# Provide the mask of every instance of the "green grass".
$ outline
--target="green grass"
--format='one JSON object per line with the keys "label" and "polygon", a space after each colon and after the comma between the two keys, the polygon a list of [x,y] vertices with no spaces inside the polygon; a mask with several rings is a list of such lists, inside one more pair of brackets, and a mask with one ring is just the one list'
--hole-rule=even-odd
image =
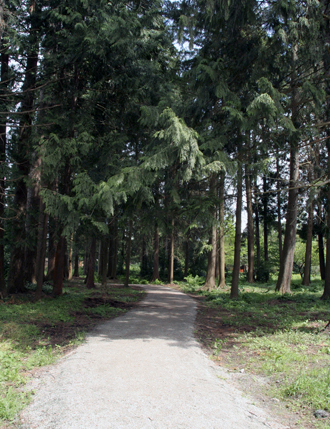
{"label": "green grass", "polygon": [[[81,280],[73,283],[66,283],[61,297],[54,298],[44,295],[42,300],[36,303],[33,302],[33,294],[14,296],[0,303],[0,422],[12,421],[20,410],[30,401],[32,394],[24,392],[24,386],[29,378],[29,372],[35,368],[53,363],[66,350],[70,347],[80,343],[84,340],[85,332],[98,322],[112,318],[125,312],[125,303],[133,303],[140,300],[143,296],[143,292],[129,288],[113,287],[98,287],[92,290],[87,290]],[[112,300],[123,303],[123,308],[112,307],[107,301]],[[96,304],[92,306],[87,306],[85,300],[97,298]],[[78,316],[80,322],[75,324]]]}
{"label": "green grass", "polygon": [[[241,277],[239,298],[234,300],[229,298],[229,288],[208,292],[202,291],[203,279],[189,277],[185,283],[181,283],[181,288],[186,292],[197,294],[205,297],[204,303],[220,326],[224,326],[224,332],[227,338],[214,338],[211,331],[202,338],[215,357],[220,359],[230,368],[243,368],[247,371],[268,377],[270,381],[269,395],[280,399],[291,409],[301,414],[302,422],[311,422],[312,427],[330,428],[330,419],[314,419],[313,412],[317,409],[330,410],[330,330],[323,330],[330,320],[330,301],[322,301],[323,282],[319,279],[314,279],[309,287],[301,286],[300,276],[296,275],[292,281],[292,294],[283,296],[274,292],[276,279],[272,279],[266,284],[249,284]],[[224,347],[227,352],[220,356]]]}

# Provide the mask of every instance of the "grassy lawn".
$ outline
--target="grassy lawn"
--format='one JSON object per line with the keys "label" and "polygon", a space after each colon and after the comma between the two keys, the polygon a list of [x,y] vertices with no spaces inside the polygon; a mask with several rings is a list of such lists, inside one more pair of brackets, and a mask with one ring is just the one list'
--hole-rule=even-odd
{"label": "grassy lawn", "polygon": [[33,304],[33,293],[16,296],[4,301],[0,301],[0,426],[14,419],[17,414],[31,400],[31,393],[24,392],[24,386],[35,368],[53,363],[60,356],[84,340],[84,333],[100,322],[113,318],[133,307],[135,303],[142,299],[144,294],[141,290],[110,285],[106,287],[87,290],[81,279],[65,283],[62,296],[55,299],[50,296],[51,288],[45,284],[43,298],[38,302]]}
{"label": "grassy lawn", "polygon": [[187,282],[180,285],[182,290],[202,297],[198,311],[196,336],[209,351],[213,359],[230,370],[263,376],[268,380],[264,388],[264,393],[275,400],[279,400],[291,411],[299,415],[296,427],[307,428],[330,428],[330,418],[316,418],[314,414],[316,410],[324,410],[330,412],[330,329],[325,327],[330,320],[330,302],[320,300],[324,283],[315,279],[309,287],[302,287],[300,276],[295,276],[292,282],[292,294],[282,296],[274,292],[275,280],[262,284],[249,285],[241,277],[239,299],[233,301],[229,297],[229,288],[207,292],[201,291],[202,279],[189,277]]}

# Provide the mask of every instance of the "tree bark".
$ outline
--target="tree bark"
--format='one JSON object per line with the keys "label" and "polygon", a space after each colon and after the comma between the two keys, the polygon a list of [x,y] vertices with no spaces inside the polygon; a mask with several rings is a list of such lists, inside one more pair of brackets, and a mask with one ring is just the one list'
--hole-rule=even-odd
{"label": "tree bark", "polygon": [[305,261],[303,279],[302,284],[306,286],[309,286],[310,282],[311,272],[311,255],[312,251],[313,229],[313,222],[314,204],[314,200],[313,197],[308,206],[308,214],[307,235],[305,255]]}
{"label": "tree bark", "polygon": [[282,255],[282,234],[281,213],[281,195],[280,190],[281,188],[280,173],[279,154],[277,149],[276,168],[277,189],[277,221],[278,233],[279,253],[279,260],[281,263]]}
{"label": "tree bark", "polygon": [[130,269],[131,253],[131,244],[132,234],[133,222],[131,218],[129,221],[129,229],[127,237],[126,256],[126,276],[124,286],[127,287],[129,286]]}
{"label": "tree bark", "polygon": [[174,277],[174,228],[175,220],[174,222],[174,217],[172,214],[171,227],[170,239],[169,248],[169,259],[168,278],[168,283],[171,284],[173,283]]}
{"label": "tree bark", "polygon": [[[30,146],[31,128],[33,115],[32,113],[35,94],[34,88],[36,83],[36,74],[38,59],[38,52],[35,39],[36,35],[31,33],[31,45],[33,48],[27,59],[25,74],[25,78],[22,91],[25,94],[21,105],[22,117],[20,124],[20,133],[17,144],[14,151],[14,161],[16,162],[19,173],[19,177],[17,180],[14,201],[14,207],[16,211],[16,216],[13,222],[12,238],[15,243],[13,246],[11,254],[8,279],[8,291],[11,293],[26,292],[24,270],[25,266],[26,218],[27,194],[27,181],[30,170],[30,156],[31,150]],[[35,27],[33,31],[35,34]]]}
{"label": "tree bark", "polygon": [[[5,298],[7,295],[7,290],[5,282],[5,264],[4,245],[3,241],[4,237],[4,230],[5,226],[3,221],[5,208],[5,176],[6,154],[6,149],[7,141],[6,137],[7,125],[6,127],[7,119],[6,115],[1,117],[0,132],[0,298]],[[3,42],[1,45],[1,92],[6,93],[7,87],[8,86],[7,81],[8,74],[9,56],[4,52]],[[3,32],[4,21],[3,23],[3,15],[4,1],[1,1],[0,6],[2,9],[2,17],[0,12],[1,23],[0,28]],[[1,107],[3,111],[7,110],[6,106],[4,103]],[[1,34],[1,42],[2,42],[2,32]]]}
{"label": "tree bark", "polygon": [[252,283],[254,282],[254,230],[253,211],[252,200],[251,177],[251,173],[250,168],[247,164],[245,168],[246,172],[246,187],[247,209],[248,231],[248,265],[247,282]]}
{"label": "tree bark", "polygon": [[188,231],[185,242],[185,257],[184,274],[184,278],[188,276],[189,264],[189,231]]}
{"label": "tree bark", "polygon": [[46,281],[53,279],[55,264],[56,245],[55,244],[55,228],[56,230],[55,222],[53,218],[49,217],[48,226],[48,265],[46,277]]}
{"label": "tree bark", "polygon": [[219,208],[219,274],[218,287],[223,288],[226,286],[225,279],[225,252],[224,221],[224,217],[225,205],[224,207],[225,199],[225,173],[221,172],[220,176],[219,191],[219,197],[220,201]]}
{"label": "tree bark", "polygon": [[282,256],[278,278],[275,290],[281,292],[282,294],[287,293],[291,293],[291,279],[293,267],[295,246],[296,234],[297,212],[298,195],[299,189],[297,189],[297,185],[299,176],[299,156],[297,144],[292,144],[290,154],[290,187],[288,201],[286,220],[286,226],[285,233]]}
{"label": "tree bark", "polygon": [[239,294],[239,281],[240,263],[241,241],[241,231],[242,209],[242,168],[240,155],[238,161],[237,184],[237,191],[236,214],[235,239],[234,260],[234,264],[232,278],[231,291],[230,298],[237,298]]}
{"label": "tree bark", "polygon": [[68,280],[71,281],[73,276],[73,234],[71,234],[70,237],[69,251],[68,258]]}
{"label": "tree bark", "polygon": [[90,289],[95,288],[94,278],[95,268],[96,245],[96,238],[92,236],[90,251],[88,261],[88,272],[86,281],[86,285],[87,289]]}
{"label": "tree bark", "polygon": [[150,281],[153,282],[157,280],[160,280],[159,269],[159,231],[157,222],[155,222],[154,239],[154,253],[153,268],[153,272],[152,277]]}
{"label": "tree bark", "polygon": [[[212,223],[209,238],[209,244],[211,248],[208,255],[208,263],[205,283],[203,289],[207,290],[211,290],[216,288],[215,278],[215,274],[217,251],[217,244],[216,246],[217,238],[216,211],[216,207],[213,203],[211,210]],[[216,188],[218,179],[216,174],[213,174],[210,180],[210,191],[209,189],[210,197],[215,200],[216,196]]]}
{"label": "tree bark", "polygon": [[73,277],[74,277],[78,278],[79,276],[79,256],[78,252],[75,253],[74,262],[74,270]]}
{"label": "tree bark", "polygon": [[60,237],[58,243],[56,247],[55,260],[55,264],[53,278],[53,296],[58,296],[62,295],[63,291],[64,268],[65,249],[66,245],[66,241],[65,237],[61,236]]}
{"label": "tree bark", "polygon": [[[267,264],[269,260],[268,243],[268,194],[266,194],[267,190],[267,181],[265,176],[263,176],[263,190],[265,194],[263,196],[263,215],[264,223],[263,221],[264,227],[264,254],[265,268],[268,270]],[[267,276],[268,278],[268,273]]]}
{"label": "tree bark", "polygon": [[45,205],[40,198],[39,209],[38,236],[37,252],[36,275],[37,285],[35,295],[35,300],[39,300],[41,298],[42,290],[42,286],[44,281],[45,261],[47,242],[47,233],[48,215],[45,211]]}
{"label": "tree bark", "polygon": [[108,249],[109,245],[108,240],[106,237],[102,237],[101,244],[100,260],[101,264],[100,275],[102,279],[102,286],[105,286],[107,281],[107,267],[108,253]]}

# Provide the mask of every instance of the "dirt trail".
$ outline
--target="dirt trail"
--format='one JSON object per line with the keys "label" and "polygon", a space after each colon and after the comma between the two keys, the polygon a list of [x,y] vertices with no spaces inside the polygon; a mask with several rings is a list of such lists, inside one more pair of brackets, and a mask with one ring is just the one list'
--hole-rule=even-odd
{"label": "dirt trail", "polygon": [[85,343],[55,365],[47,369],[39,380],[34,381],[37,392],[34,401],[22,414],[22,428],[27,429],[194,429],[256,429],[268,427],[279,429],[283,427],[255,406],[230,384],[226,371],[216,366],[206,357],[193,337],[193,329],[196,310],[195,301],[180,292],[160,286],[144,286],[148,294],[136,309],[97,327],[88,337]]}

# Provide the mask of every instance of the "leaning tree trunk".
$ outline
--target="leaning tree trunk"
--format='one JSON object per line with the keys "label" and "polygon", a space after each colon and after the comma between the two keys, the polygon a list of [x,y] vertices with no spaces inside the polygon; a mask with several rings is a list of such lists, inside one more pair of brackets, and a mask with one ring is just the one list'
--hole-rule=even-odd
{"label": "leaning tree trunk", "polygon": [[[6,138],[7,126],[6,128],[7,116],[1,116],[0,131],[0,298],[5,298],[7,295],[7,290],[5,282],[5,264],[4,245],[3,241],[4,237],[4,231],[5,225],[3,219],[4,219],[5,205],[5,177],[6,153],[6,146],[7,142]],[[5,95],[7,91],[9,56],[4,51],[3,43],[1,43],[2,52],[1,53],[1,89],[0,96],[3,92]],[[1,109],[4,113],[7,110],[6,105],[1,103]],[[0,11],[0,19],[1,21],[0,28],[2,28],[3,22],[3,16]],[[0,7],[3,13],[4,2],[0,2]]]}
{"label": "leaning tree trunk", "polygon": [[224,225],[224,218],[225,208],[224,204],[225,200],[225,173],[221,171],[220,175],[219,192],[220,205],[219,203],[219,274],[218,287],[223,288],[226,286],[225,279],[225,248]]}
{"label": "leaning tree trunk", "polygon": [[153,268],[153,272],[152,277],[150,281],[153,282],[157,280],[160,280],[159,269],[159,231],[157,222],[155,222],[154,239],[154,253]]}
{"label": "leaning tree trunk", "polygon": [[133,222],[131,218],[129,221],[129,228],[127,237],[126,256],[126,274],[124,286],[127,287],[129,286],[130,269],[131,253],[131,246],[132,236]]}
{"label": "leaning tree trunk", "polygon": [[[217,237],[216,214],[216,207],[213,203],[211,210],[212,223],[210,233],[209,240],[209,244],[211,248],[208,255],[208,263],[205,283],[203,289],[207,290],[211,290],[216,288],[215,277],[216,261],[217,253]],[[216,174],[213,174],[210,180],[210,197],[215,199],[217,191],[216,187],[218,179]]]}
{"label": "leaning tree trunk", "polygon": [[237,184],[237,191],[236,214],[235,239],[234,260],[234,264],[232,278],[231,291],[230,298],[237,298],[239,294],[239,280],[240,264],[241,242],[241,231],[242,209],[242,167],[240,155],[238,161]]}
{"label": "leaning tree trunk", "polygon": [[95,267],[96,247],[96,238],[92,237],[90,250],[88,262],[88,272],[86,281],[86,285],[87,289],[90,289],[95,288],[94,277]]}
{"label": "leaning tree trunk", "polygon": [[253,210],[252,201],[251,178],[251,173],[249,165],[246,165],[245,169],[246,171],[246,188],[247,208],[248,230],[248,265],[247,282],[252,283],[254,282],[254,275],[253,277],[254,269],[254,233]]}

